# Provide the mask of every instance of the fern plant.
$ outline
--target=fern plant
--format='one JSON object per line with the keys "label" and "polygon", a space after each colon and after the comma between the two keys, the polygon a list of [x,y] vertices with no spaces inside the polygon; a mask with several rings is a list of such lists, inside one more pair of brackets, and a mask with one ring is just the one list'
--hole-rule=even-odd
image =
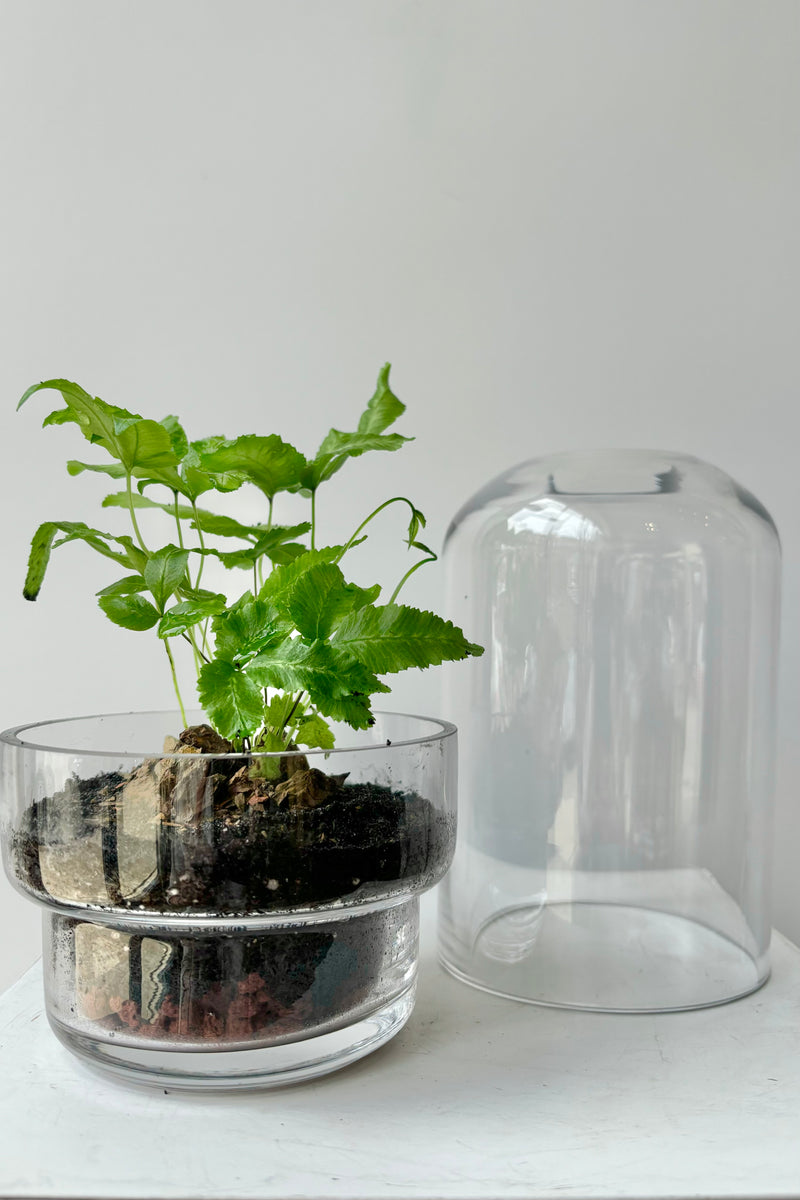
{"label": "fern plant", "polygon": [[[133,631],[155,630],[164,647],[185,725],[185,709],[178,682],[174,649],[182,644],[194,660],[199,699],[214,729],[238,750],[280,751],[290,746],[333,749],[332,720],[363,730],[373,724],[372,697],[390,691],[382,677],[410,668],[422,668],[483,653],[455,625],[436,614],[398,603],[398,595],[413,572],[437,557],[419,538],[426,518],[406,496],[392,496],[369,513],[349,537],[334,545],[317,546],[318,492],[351,459],[372,451],[397,451],[409,439],[389,430],[406,409],[389,386],[389,363],[380,371],[376,389],[352,433],[331,429],[311,459],[275,434],[190,439],[175,415],[155,421],[107,403],[70,381],[54,378],[27,389],[18,407],[43,389],[57,390],[65,405],[46,415],[44,426],[73,423],[109,460],[97,463],[69,460],[68,473],[101,472],[121,486],[103,499],[103,508],[124,510],[130,522],[129,533],[109,533],[80,522],[48,521],[35,530],[23,595],[32,601],[39,595],[52,550],[78,539],[125,571],[96,595],[100,606],[111,622]],[[416,555],[383,604],[381,586],[362,587],[348,581],[342,564],[377,515],[393,504],[408,510],[406,545]],[[235,491],[247,484],[259,489],[264,501],[264,522],[248,525],[199,504],[201,496]],[[234,600],[202,586],[205,561],[211,555],[231,570],[246,570],[250,586]],[[145,542],[136,513],[145,508],[162,510],[174,524],[175,540],[156,547]],[[289,526],[273,522],[275,499],[282,493],[299,493],[309,501],[308,520]]]}

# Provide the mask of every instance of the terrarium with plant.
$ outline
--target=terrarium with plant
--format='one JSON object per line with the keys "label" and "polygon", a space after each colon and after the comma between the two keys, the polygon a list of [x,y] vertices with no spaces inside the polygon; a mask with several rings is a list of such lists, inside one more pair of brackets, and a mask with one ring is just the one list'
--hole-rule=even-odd
{"label": "terrarium with plant", "polygon": [[[426,520],[410,498],[399,494],[379,503],[333,544],[318,544],[322,488],[350,460],[370,451],[396,451],[409,439],[390,429],[405,409],[390,387],[388,364],[353,433],[332,429],[310,459],[275,434],[190,439],[176,416],[155,421],[104,402],[65,379],[35,384],[22,398],[53,388],[64,401],[43,424],[74,424],[103,455],[102,461],[68,461],[70,475],[99,471],[117,484],[101,504],[128,527],[115,533],[74,521],[48,520],[34,534],[23,595],[38,598],[53,550],[79,540],[114,564],[116,577],[96,595],[102,611],[118,626],[160,638],[177,697],[176,713],[122,714],[21,727],[3,734],[3,841],[7,870],[18,888],[45,906],[45,982],[48,1016],[61,1040],[92,1063],[143,1081],[202,1088],[277,1083],[319,1074],[365,1054],[401,1028],[413,1005],[417,955],[418,895],[442,876],[453,854],[455,814],[455,730],[445,722],[374,711],[374,698],[390,691],[385,676],[482,653],[451,621],[398,600],[410,575],[437,556],[419,539]],[[405,557],[389,585],[362,586],[347,578],[348,557],[397,508],[406,512]],[[251,525],[208,506],[208,497],[250,485],[263,498],[263,518]],[[276,521],[276,501],[286,492],[306,498],[308,519],[289,525]],[[189,710],[179,685],[178,654],[195,667],[198,703]],[[239,587],[209,588],[209,559],[221,563]]]}

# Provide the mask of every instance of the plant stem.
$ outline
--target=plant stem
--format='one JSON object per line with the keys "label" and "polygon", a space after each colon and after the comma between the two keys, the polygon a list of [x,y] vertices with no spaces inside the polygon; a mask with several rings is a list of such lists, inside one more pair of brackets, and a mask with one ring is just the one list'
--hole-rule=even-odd
{"label": "plant stem", "polygon": [[185,632],[180,635],[185,641],[191,645],[193,650],[199,658],[202,658],[207,664],[210,660],[196,644],[188,633]]}
{"label": "plant stem", "polygon": [[[191,502],[198,538],[201,550],[205,550],[205,544],[202,531],[200,524],[200,520],[195,498]],[[209,652],[207,637],[209,621],[207,617],[203,622],[201,628],[201,635],[203,651],[205,651],[204,658]],[[195,589],[199,588],[203,572],[205,560],[205,554],[200,554],[200,564],[194,586]],[[210,661],[207,657],[205,661]]]}
{"label": "plant stem", "polygon": [[[198,648],[196,644],[193,630],[187,635],[182,635],[190,645],[192,650],[195,673],[199,677],[200,665],[200,657]],[[179,495],[177,491],[173,490],[176,526],[177,526],[179,546],[182,550],[185,549],[179,512]],[[188,567],[187,569],[187,580],[188,578]],[[202,555],[201,557],[201,567],[202,565]]]}
{"label": "plant stem", "polygon": [[284,745],[284,750],[288,747],[292,740],[293,729],[289,728],[290,721],[306,693],[301,690],[284,721],[284,731],[288,730],[286,741]]}
{"label": "plant stem", "polygon": [[132,488],[132,477],[130,472],[126,472],[126,486],[129,510],[135,535],[140,547],[145,554],[149,556],[149,552],[142,538],[139,528],[135,513],[135,508],[133,503]]}
{"label": "plant stem", "polygon": [[173,491],[175,512],[175,516],[178,534],[179,547],[184,550],[184,545],[181,522],[179,515],[179,496],[177,491]]}
{"label": "plant stem", "polygon": [[[195,525],[197,532],[201,550],[205,550],[205,544],[200,524],[199,516],[195,500],[193,498],[191,502],[195,521]],[[199,588],[205,561],[205,554],[200,554],[200,564],[197,577],[194,585],[195,589]]]}
{"label": "plant stem", "polygon": [[310,548],[313,552],[315,548],[316,516],[316,489],[311,490],[311,520],[310,543]]}
{"label": "plant stem", "polygon": [[420,560],[409,569],[402,578],[394,590],[388,602],[389,604],[393,604],[401,589],[412,574],[425,564],[437,561],[437,557],[434,554]]}
{"label": "plant stem", "polygon": [[[257,595],[264,583],[263,555],[260,555],[253,567],[256,572],[255,581]],[[268,512],[268,520],[266,528],[267,533],[271,530],[273,521],[274,497],[269,495],[268,500],[269,505]]]}
{"label": "plant stem", "polygon": [[194,632],[191,630],[181,635],[191,646],[195,673],[199,678],[200,666],[200,652],[194,637]]}
{"label": "plant stem", "polygon": [[412,511],[412,513],[416,511],[410,500],[402,496],[396,496],[386,501],[373,510],[358,527],[345,545],[341,553],[334,562],[339,563],[358,537],[360,533],[373,518],[379,514],[382,510],[395,503],[401,502],[407,504]]}
{"label": "plant stem", "polygon": [[188,725],[185,711],[178,683],[174,660],[169,644],[169,639],[165,638],[164,643],[165,649],[169,660],[173,683],[181,714],[184,725],[185,729]]}

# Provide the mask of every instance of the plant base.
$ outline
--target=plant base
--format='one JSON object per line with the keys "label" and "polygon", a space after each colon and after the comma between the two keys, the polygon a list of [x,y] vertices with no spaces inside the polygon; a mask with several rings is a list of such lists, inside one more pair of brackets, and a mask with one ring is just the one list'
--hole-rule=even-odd
{"label": "plant base", "polygon": [[59,1040],[90,1068],[128,1083],[170,1090],[216,1092],[271,1088],[314,1079],[351,1064],[385,1044],[405,1025],[413,1009],[416,989],[416,980],[401,995],[368,1016],[344,1028],[297,1042],[235,1051],[201,1052],[143,1050],[121,1045],[113,1045],[72,1031],[50,1016],[50,1024]]}

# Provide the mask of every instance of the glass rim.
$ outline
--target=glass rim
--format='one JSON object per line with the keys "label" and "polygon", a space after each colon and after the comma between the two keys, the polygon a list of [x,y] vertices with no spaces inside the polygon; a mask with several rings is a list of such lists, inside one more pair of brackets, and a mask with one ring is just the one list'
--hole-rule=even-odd
{"label": "glass rim", "polygon": [[[95,714],[25,723],[0,731],[0,742],[19,749],[81,757],[118,758],[137,760],[148,758],[185,761],[189,756],[193,760],[239,759],[243,761],[255,758],[271,759],[288,757],[325,758],[346,753],[387,752],[399,748],[446,740],[457,733],[456,725],[444,719],[386,710],[375,710],[373,716],[412,720],[433,728],[418,737],[393,739],[382,742],[365,742],[328,749],[315,748],[273,751],[193,752],[189,755],[179,752],[122,750],[67,747],[22,740],[19,735],[29,731],[52,726],[62,726],[83,721],[100,721],[111,718],[166,717],[181,716],[175,709],[157,709]],[[353,730],[354,734],[365,732]]]}
{"label": "glass rim", "polygon": [[647,445],[627,446],[614,444],[602,446],[579,446],[568,449],[554,450],[533,456],[526,461],[542,461],[557,458],[601,456],[650,457],[676,458],[706,466],[714,465],[688,451],[675,449],[668,446]]}

